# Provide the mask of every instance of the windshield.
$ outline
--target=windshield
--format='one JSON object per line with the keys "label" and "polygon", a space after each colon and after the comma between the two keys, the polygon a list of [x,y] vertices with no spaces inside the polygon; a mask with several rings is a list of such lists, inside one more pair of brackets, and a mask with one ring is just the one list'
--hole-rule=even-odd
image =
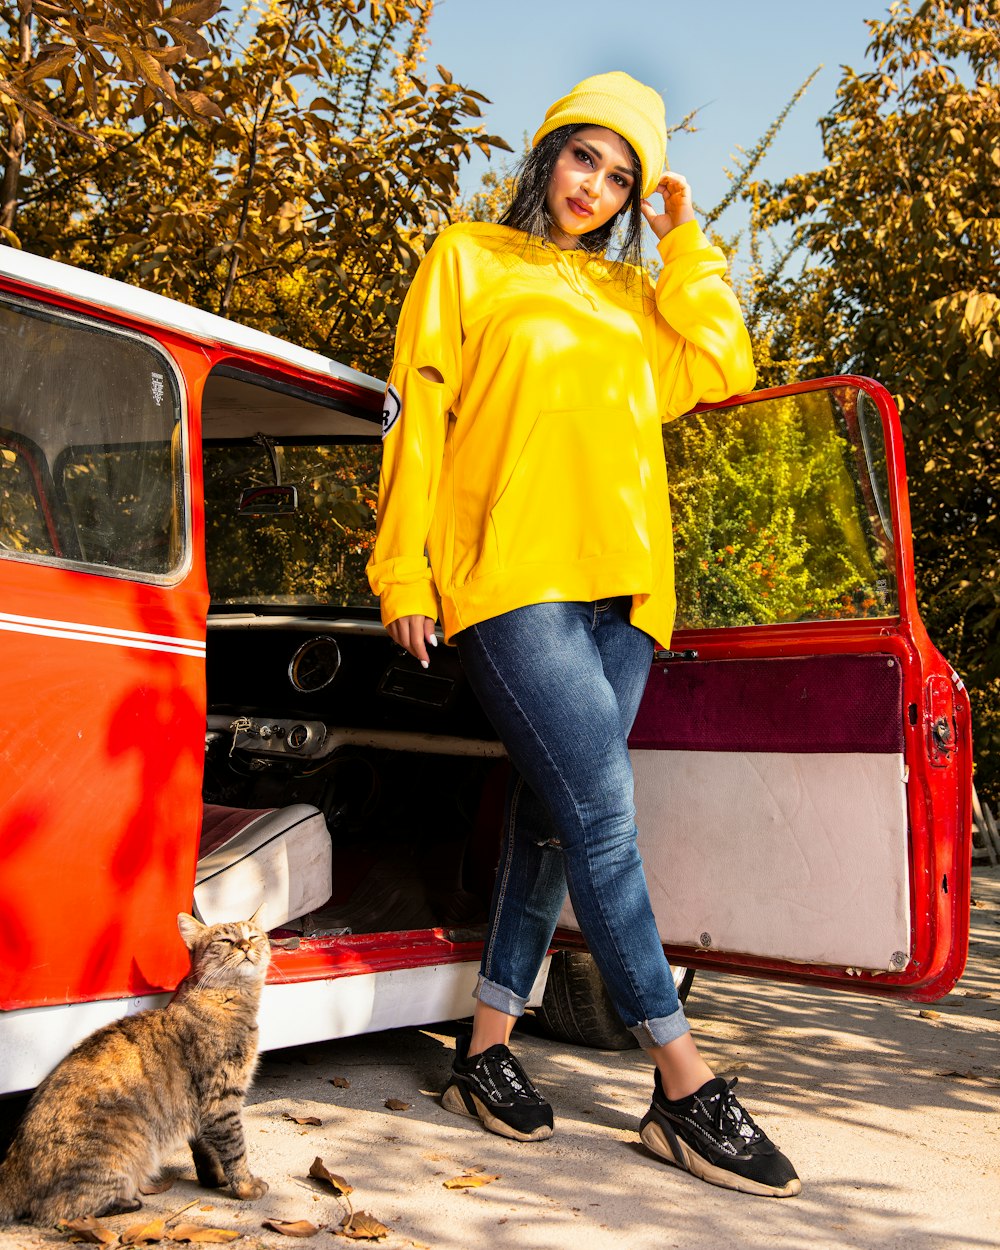
{"label": "windshield", "polygon": [[[213,605],[305,605],[348,607],[378,607],[364,571],[373,544],[381,442],[323,444],[262,438],[254,440],[208,443],[204,446],[206,551],[209,586]],[[275,464],[283,485],[296,487],[297,508],[282,515],[260,514],[240,505],[243,492],[275,483]]]}

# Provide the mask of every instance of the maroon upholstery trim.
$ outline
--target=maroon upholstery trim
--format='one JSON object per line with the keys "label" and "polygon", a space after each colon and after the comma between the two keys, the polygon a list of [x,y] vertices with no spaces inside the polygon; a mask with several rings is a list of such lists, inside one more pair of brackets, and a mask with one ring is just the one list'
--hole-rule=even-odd
{"label": "maroon upholstery trim", "polygon": [[901,753],[903,745],[902,673],[898,660],[878,654],[725,661],[679,661],[653,667],[629,742],[636,749],[817,753],[824,752]]}
{"label": "maroon upholstery trim", "polygon": [[276,808],[260,809],[242,809],[210,804],[203,804],[203,822],[199,848],[199,860],[221,847],[244,828],[261,817],[277,810]]}

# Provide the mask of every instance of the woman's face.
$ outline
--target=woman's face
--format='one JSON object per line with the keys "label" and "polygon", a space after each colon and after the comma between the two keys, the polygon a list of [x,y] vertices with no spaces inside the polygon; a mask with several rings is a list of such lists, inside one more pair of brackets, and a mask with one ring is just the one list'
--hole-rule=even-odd
{"label": "woman's face", "polygon": [[553,222],[549,237],[562,249],[577,248],[579,237],[607,223],[627,203],[635,179],[626,142],[615,132],[605,127],[588,126],[572,134],[560,153],[550,178],[546,196],[546,203]]}

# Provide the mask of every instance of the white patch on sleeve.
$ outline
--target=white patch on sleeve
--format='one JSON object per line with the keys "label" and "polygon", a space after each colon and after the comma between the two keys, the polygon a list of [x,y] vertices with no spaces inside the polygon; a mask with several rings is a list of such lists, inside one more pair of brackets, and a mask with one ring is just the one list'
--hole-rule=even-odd
{"label": "white patch on sleeve", "polygon": [[401,415],[402,409],[401,399],[394,386],[388,385],[386,392],[382,414],[382,437],[384,438],[396,423]]}

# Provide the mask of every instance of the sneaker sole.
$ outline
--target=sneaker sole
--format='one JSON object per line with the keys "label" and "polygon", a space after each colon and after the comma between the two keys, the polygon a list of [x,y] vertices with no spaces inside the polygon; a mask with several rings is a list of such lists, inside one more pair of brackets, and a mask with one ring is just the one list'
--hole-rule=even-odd
{"label": "sneaker sole", "polygon": [[[681,1139],[673,1134],[668,1136],[656,1122],[650,1122],[641,1129],[640,1136],[645,1146],[654,1154],[675,1166],[683,1168],[696,1177],[714,1185],[758,1196],[790,1197],[801,1193],[801,1181],[795,1177],[780,1188],[765,1185],[711,1164],[693,1150]],[[680,1160],[675,1152],[680,1152]]]}
{"label": "sneaker sole", "polygon": [[[548,1125],[542,1125],[529,1133],[517,1130],[498,1119],[482,1101],[471,1091],[464,1091],[455,1083],[450,1083],[442,1095],[441,1104],[447,1111],[470,1118],[478,1118],[488,1130],[505,1137],[521,1141],[538,1141],[551,1137],[553,1130]],[[469,1108],[468,1101],[472,1102],[474,1108]]]}

